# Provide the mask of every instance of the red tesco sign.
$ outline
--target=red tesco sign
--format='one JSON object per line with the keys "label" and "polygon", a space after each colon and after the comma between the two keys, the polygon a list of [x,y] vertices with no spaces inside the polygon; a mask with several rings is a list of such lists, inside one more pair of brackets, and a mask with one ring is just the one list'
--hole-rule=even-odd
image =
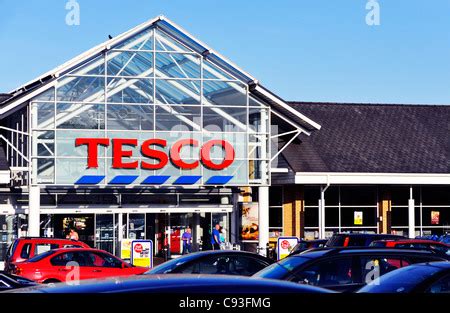
{"label": "red tesco sign", "polygon": [[[192,139],[181,139],[173,144],[168,155],[163,151],[154,148],[166,148],[168,142],[163,139],[148,139],[141,144],[141,154],[146,157],[157,161],[156,163],[152,163],[145,161],[141,161],[140,167],[143,169],[156,170],[164,168],[170,159],[173,165],[179,168],[188,170],[197,168],[200,164],[209,169],[216,170],[222,170],[230,166],[233,162],[235,158],[235,152],[233,146],[228,142],[224,140],[210,140],[204,143],[200,149],[199,160],[189,161],[183,160],[180,155],[183,148],[187,146],[192,147],[199,147],[198,140]],[[98,168],[98,146],[108,147],[112,144],[112,167],[116,169],[136,169],[139,165],[138,161],[127,161],[124,159],[132,157],[133,151],[124,149],[126,146],[130,147],[134,147],[138,146],[138,139],[115,138],[110,140],[109,138],[75,138],[75,145],[78,146],[86,145],[88,155],[87,168]],[[211,151],[214,146],[219,146],[225,151],[225,156],[221,163],[214,163],[211,159]]]}
{"label": "red tesco sign", "polygon": [[141,253],[143,251],[143,247],[142,244],[136,244],[134,247],[134,251],[137,253]]}

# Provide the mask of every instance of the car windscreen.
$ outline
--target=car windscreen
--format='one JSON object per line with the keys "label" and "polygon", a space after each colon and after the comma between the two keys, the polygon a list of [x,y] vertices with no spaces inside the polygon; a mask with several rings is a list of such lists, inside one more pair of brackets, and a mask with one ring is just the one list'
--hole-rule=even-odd
{"label": "car windscreen", "polygon": [[432,266],[408,266],[388,273],[376,279],[358,291],[358,293],[407,293],[411,291],[420,283],[438,273],[442,269]]}
{"label": "car windscreen", "polygon": [[45,252],[44,252],[40,254],[29,259],[28,262],[37,262],[55,253],[55,251],[54,250],[50,250]]}
{"label": "car windscreen", "polygon": [[306,242],[300,242],[291,250],[294,251],[303,250],[308,248],[308,243]]}
{"label": "car windscreen", "polygon": [[283,278],[301,265],[310,260],[311,259],[299,256],[291,256],[293,257],[288,257],[282,260],[267,267],[253,275],[253,277],[268,278],[277,279],[281,279]]}

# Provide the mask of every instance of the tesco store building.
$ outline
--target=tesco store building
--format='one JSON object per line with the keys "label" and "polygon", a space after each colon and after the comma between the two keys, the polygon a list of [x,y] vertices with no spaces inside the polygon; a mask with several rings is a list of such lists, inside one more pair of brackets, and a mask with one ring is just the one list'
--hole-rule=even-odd
{"label": "tesco store building", "polygon": [[[270,176],[278,147],[269,143],[275,138],[289,138],[278,145],[282,148],[301,133],[307,134],[320,127],[264,88],[252,77],[164,17],[158,17],[97,46],[12,92],[2,95],[0,111],[1,125],[1,198],[0,223],[2,227],[1,250],[3,259],[6,247],[17,236],[44,236],[64,238],[69,228],[75,227],[81,240],[95,247],[117,253],[124,238],[154,240],[155,254],[161,253],[164,245],[169,245],[173,255],[181,252],[181,235],[188,226],[192,228],[194,250],[208,248],[212,226],[220,224],[225,242],[241,243],[240,210],[249,186],[258,191],[256,223],[245,231],[258,235],[248,240],[255,246],[265,247],[269,239],[268,217]],[[270,125],[279,125],[282,132]]]}
{"label": "tesco store building", "polygon": [[383,233],[400,233],[405,235],[442,234],[450,230],[450,137],[448,133],[450,106],[300,103],[284,101],[260,85],[256,79],[164,17],[158,17],[99,45],[9,93],[0,96],[0,263],[4,258],[7,246],[18,236],[43,236],[64,238],[70,228],[75,228],[81,240],[92,246],[118,254],[125,239],[152,239],[156,256],[167,246],[173,255],[182,253],[181,236],[188,226],[192,228],[194,250],[209,249],[211,229],[217,224],[221,225],[223,241],[240,244],[243,249],[265,253],[266,245],[281,235],[309,238],[325,238],[336,232],[349,231]]}

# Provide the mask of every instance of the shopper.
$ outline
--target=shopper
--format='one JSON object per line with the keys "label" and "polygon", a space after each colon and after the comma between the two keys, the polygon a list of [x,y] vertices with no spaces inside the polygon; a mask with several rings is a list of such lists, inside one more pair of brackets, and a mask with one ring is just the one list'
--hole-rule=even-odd
{"label": "shopper", "polygon": [[220,231],[219,233],[220,225],[218,224],[216,224],[214,229],[212,231],[211,239],[211,243],[213,247],[213,250],[220,250]]}
{"label": "shopper", "polygon": [[78,241],[79,240],[79,236],[75,229],[73,228],[71,228],[69,234],[65,237],[68,239],[74,240]]}
{"label": "shopper", "polygon": [[191,252],[192,239],[191,228],[189,227],[187,227],[185,232],[183,233],[182,238],[183,244],[183,248],[182,255],[187,254]]}

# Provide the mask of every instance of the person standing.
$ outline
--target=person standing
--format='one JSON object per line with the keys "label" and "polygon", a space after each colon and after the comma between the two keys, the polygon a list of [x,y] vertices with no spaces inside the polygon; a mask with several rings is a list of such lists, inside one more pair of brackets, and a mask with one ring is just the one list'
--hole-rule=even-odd
{"label": "person standing", "polygon": [[74,240],[78,241],[79,240],[79,236],[75,229],[71,227],[70,232],[66,237],[68,239]]}
{"label": "person standing", "polygon": [[220,233],[219,228],[220,230],[220,225],[218,224],[216,224],[214,230],[213,228],[211,238],[211,242],[213,249],[214,250],[220,250]]}
{"label": "person standing", "polygon": [[183,255],[186,254],[191,253],[192,238],[191,229],[190,227],[187,227],[185,232],[183,233],[182,237],[183,245],[183,249],[182,253]]}

